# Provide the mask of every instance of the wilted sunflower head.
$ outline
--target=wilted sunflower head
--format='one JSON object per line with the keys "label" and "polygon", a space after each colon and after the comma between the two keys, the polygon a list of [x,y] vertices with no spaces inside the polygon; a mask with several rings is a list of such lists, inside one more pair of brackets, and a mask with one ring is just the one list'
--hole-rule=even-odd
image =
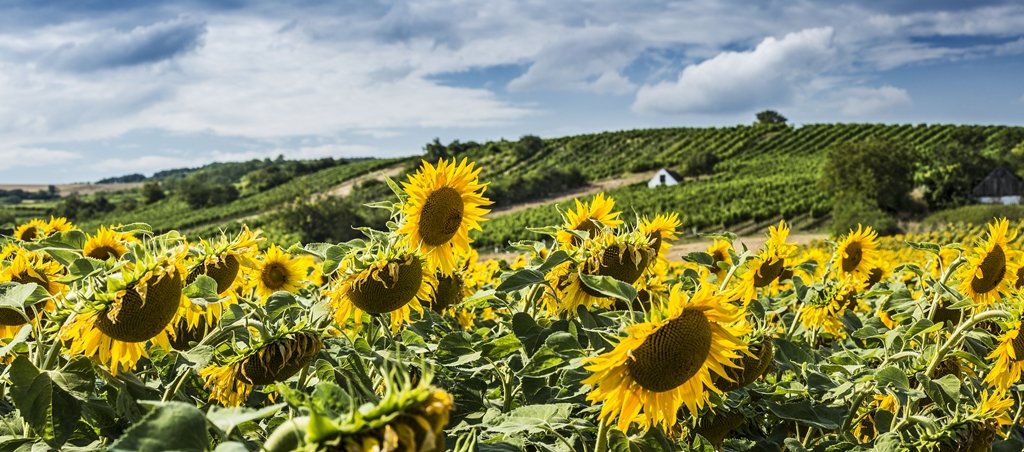
{"label": "wilted sunflower head", "polygon": [[461,302],[467,295],[467,286],[462,272],[457,270],[448,275],[438,272],[435,276],[435,286],[431,294],[430,308],[434,311],[440,313],[444,312],[448,308],[456,305]]}
{"label": "wilted sunflower head", "polygon": [[182,291],[187,273],[183,263],[188,247],[167,237],[142,244],[134,261],[123,266],[121,272],[107,275],[106,291],[81,297],[72,317],[60,330],[60,339],[69,343],[69,353],[89,356],[108,366],[112,373],[133,369],[139,359],[147,354],[149,344],[169,348],[168,338],[183,301]]}
{"label": "wilted sunflower head", "polygon": [[411,309],[422,313],[421,299],[424,303],[430,299],[433,286],[433,275],[427,271],[423,259],[413,252],[392,250],[385,252],[368,252],[356,255],[342,265],[343,271],[326,291],[336,322],[343,328],[350,319],[354,319],[357,325],[362,323],[363,313],[376,314],[390,313],[392,328],[398,330],[409,318]]}
{"label": "wilted sunflower head", "polygon": [[[602,234],[595,241],[591,241],[582,271],[586,274],[611,277],[619,281],[629,284],[634,284],[644,273],[655,259],[657,251],[647,245],[647,235],[640,233],[635,232],[620,235]],[[603,296],[584,285],[582,289],[592,296]]]}
{"label": "wilted sunflower head", "polygon": [[411,176],[403,185],[407,197],[402,207],[404,217],[398,230],[408,247],[424,254],[429,271],[440,269],[442,273],[450,273],[455,267],[457,254],[471,251],[469,231],[475,229],[479,230],[483,217],[489,210],[485,208],[492,202],[483,196],[486,185],[479,182],[478,177],[480,170],[466,159],[459,163],[442,159],[436,166],[424,161],[419,171]]}
{"label": "wilted sunflower head", "polygon": [[999,299],[1003,295],[1009,295],[1016,283],[1020,252],[1010,246],[1016,237],[1016,233],[1008,233],[1008,220],[1003,218],[988,225],[988,239],[974,248],[973,252],[967,256],[968,263],[960,268],[961,282],[959,286],[961,293],[972,299],[982,307],[986,306]]}
{"label": "wilted sunflower head", "polygon": [[672,290],[666,311],[653,311],[649,321],[627,327],[627,334],[611,351],[585,360],[585,368],[593,374],[582,382],[594,386],[587,398],[595,403],[603,402],[600,419],[609,424],[617,417],[619,430],[625,431],[635,421],[644,430],[658,424],[667,429],[675,425],[677,411],[683,404],[695,416],[708,402],[710,392],[721,392],[712,382],[712,373],[731,381],[725,369],[736,366],[735,362],[747,348],[739,337],[749,332],[750,328],[743,320],[743,312],[709,286],[703,286],[691,297],[677,287]]}
{"label": "wilted sunflower head", "polygon": [[225,365],[210,365],[200,371],[200,375],[206,379],[205,388],[210,391],[210,399],[215,400],[226,406],[239,406],[248,398],[254,386],[271,384],[288,380],[311,362],[324,346],[320,337],[316,332],[299,330],[282,333],[245,350],[238,352],[224,359]]}
{"label": "wilted sunflower head", "polygon": [[590,202],[582,202],[575,198],[575,209],[570,209],[564,213],[564,221],[562,225],[563,230],[557,233],[556,238],[563,249],[572,249],[582,243],[580,239],[567,230],[588,232],[590,238],[595,238],[604,228],[616,228],[624,222],[619,218],[622,212],[614,211],[615,200],[599,192]]}

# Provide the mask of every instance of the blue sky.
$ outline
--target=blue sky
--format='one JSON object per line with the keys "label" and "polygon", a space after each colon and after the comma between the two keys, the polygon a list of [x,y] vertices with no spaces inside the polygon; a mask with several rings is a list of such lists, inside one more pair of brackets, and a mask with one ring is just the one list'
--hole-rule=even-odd
{"label": "blue sky", "polygon": [[899,122],[1024,124],[1024,3],[1011,1],[955,1],[751,2],[708,0],[680,2],[563,1],[263,2],[0,1],[0,183],[61,183],[224,161],[285,155],[290,158],[412,155],[428,141],[515,139],[524,134],[551,136],[645,127],[749,124],[758,110],[777,109],[797,124],[823,122]]}

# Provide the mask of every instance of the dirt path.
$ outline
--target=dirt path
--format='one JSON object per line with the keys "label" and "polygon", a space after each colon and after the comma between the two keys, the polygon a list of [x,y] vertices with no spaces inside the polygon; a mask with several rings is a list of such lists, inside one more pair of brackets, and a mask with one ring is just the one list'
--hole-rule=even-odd
{"label": "dirt path", "polygon": [[492,210],[487,217],[494,218],[534,207],[553,204],[571,200],[578,197],[583,197],[621,187],[638,183],[649,180],[656,172],[646,172],[633,174],[620,178],[600,180],[592,183],[584,187],[557,195],[549,197]]}
{"label": "dirt path", "polygon": [[313,195],[312,200],[319,199],[326,196],[341,197],[348,196],[357,185],[369,180],[378,180],[382,181],[387,177],[393,178],[400,175],[405,166],[400,164],[376,170],[371,172],[346,181],[327,190]]}

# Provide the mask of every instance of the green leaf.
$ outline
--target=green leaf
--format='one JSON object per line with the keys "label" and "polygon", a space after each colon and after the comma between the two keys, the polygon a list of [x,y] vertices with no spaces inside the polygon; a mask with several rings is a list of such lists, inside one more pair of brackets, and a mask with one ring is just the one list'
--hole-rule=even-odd
{"label": "green leaf", "polygon": [[610,276],[592,275],[581,273],[579,275],[583,284],[591,289],[596,291],[606,296],[615,298],[629,303],[636,298],[637,292],[635,288],[631,285],[618,280]]}
{"label": "green leaf", "polygon": [[832,407],[813,404],[811,400],[804,399],[783,404],[770,403],[768,407],[771,412],[781,419],[790,420],[803,424],[827,430],[835,430],[840,426],[848,410],[844,407]]}
{"label": "green leaf", "polygon": [[532,353],[539,345],[541,336],[545,330],[538,325],[532,316],[524,312],[519,312],[513,315],[511,323],[513,332],[515,333],[519,340],[526,348],[528,353]]}
{"label": "green leaf", "polygon": [[205,451],[212,448],[212,441],[207,432],[207,421],[205,415],[193,405],[177,402],[152,402],[153,408],[141,420],[131,427],[109,447],[111,451],[160,451],[169,450],[192,451]]}
{"label": "green leaf", "polygon": [[574,405],[570,403],[561,403],[557,404],[541,404],[529,405],[517,408],[506,414],[498,416],[488,422],[491,431],[498,433],[540,433],[546,431],[545,426],[564,424],[568,423]]}
{"label": "green leaf", "polygon": [[543,264],[536,269],[538,272],[546,274],[551,269],[571,259],[571,257],[565,250],[559,250],[550,254]]}
{"label": "green leaf", "polygon": [[545,346],[539,349],[537,353],[532,357],[522,371],[522,375],[533,376],[540,376],[549,375],[554,372],[564,363],[564,359],[551,349]]}
{"label": "green leaf", "polygon": [[529,269],[521,269],[511,275],[500,284],[495,290],[499,292],[512,292],[527,287],[545,282],[545,275],[537,270]]}
{"label": "green leaf", "polygon": [[522,344],[515,334],[510,334],[494,339],[484,344],[482,348],[482,357],[493,359],[500,359],[522,348]]}
{"label": "green leaf", "polygon": [[50,296],[45,288],[35,283],[22,284],[11,282],[0,283],[0,308],[12,310],[24,316],[25,321],[27,321],[35,316],[27,314],[26,307],[30,307],[46,299]]}
{"label": "green leaf", "polygon": [[340,265],[347,253],[347,249],[341,246],[333,245],[324,251],[323,274],[327,276],[335,272]]}
{"label": "green leaf", "polygon": [[929,398],[947,413],[951,415],[955,412],[959,404],[961,383],[956,375],[946,375],[938,379],[932,380],[922,373],[917,373],[917,379],[921,383],[925,393]]}
{"label": "green leaf", "polygon": [[183,295],[193,300],[199,299],[209,303],[215,303],[221,299],[217,291],[217,282],[212,277],[205,275],[198,275],[194,282],[186,286],[183,290]]}
{"label": "green leaf", "polygon": [[705,252],[691,252],[681,258],[685,261],[695,263],[706,267],[710,267],[715,264],[714,259],[711,255]]}
{"label": "green leaf", "polygon": [[940,246],[937,244],[929,242],[917,242],[905,240],[904,243],[914,249],[930,252],[937,255],[940,253]]}
{"label": "green leaf", "polygon": [[897,367],[893,366],[888,366],[876,371],[875,378],[878,386],[882,388],[891,387],[904,390],[909,389],[909,380],[905,373]]}
{"label": "green leaf", "polygon": [[67,275],[61,278],[61,282],[69,283],[80,280],[104,269],[104,263],[100,260],[88,257],[82,257],[74,260],[71,265],[67,267]]}
{"label": "green leaf", "polygon": [[51,446],[58,447],[64,444],[76,430],[81,414],[81,402],[67,391],[54,383],[49,372],[41,372],[24,356],[19,356],[12,364],[10,371],[11,386],[11,396],[23,419]]}
{"label": "green leaf", "polygon": [[230,436],[232,431],[238,426],[244,423],[266,418],[270,417],[279,412],[286,404],[281,403],[258,409],[243,407],[221,408],[222,407],[212,406],[206,416],[209,421],[222,431],[225,437]]}

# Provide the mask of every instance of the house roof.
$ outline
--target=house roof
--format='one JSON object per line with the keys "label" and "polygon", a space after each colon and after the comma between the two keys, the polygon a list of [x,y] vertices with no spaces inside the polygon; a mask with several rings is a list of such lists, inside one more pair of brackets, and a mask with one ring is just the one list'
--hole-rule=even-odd
{"label": "house roof", "polygon": [[682,175],[677,172],[667,168],[662,168],[659,172],[659,174],[661,170],[666,172],[676,180],[681,182],[684,178]]}
{"label": "house roof", "polygon": [[977,197],[988,197],[1019,196],[1024,194],[1024,182],[1005,166],[999,166],[994,170],[974,188],[972,194]]}

